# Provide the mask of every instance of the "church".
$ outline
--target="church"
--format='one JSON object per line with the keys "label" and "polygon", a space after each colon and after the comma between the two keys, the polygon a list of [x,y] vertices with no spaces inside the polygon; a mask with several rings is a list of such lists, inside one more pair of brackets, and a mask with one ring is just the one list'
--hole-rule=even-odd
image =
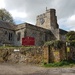
{"label": "church", "polygon": [[[65,41],[66,40],[65,35],[65,34],[68,32],[62,29],[59,29],[59,26],[57,22],[56,10],[54,9],[49,9],[47,10],[46,11],[46,12],[37,16],[36,19],[36,25],[35,25],[28,23],[23,23],[18,25],[14,25],[10,23],[2,21],[0,21],[0,46],[5,45],[20,46],[24,45],[23,42],[23,40],[25,44],[27,41],[25,38],[29,37],[29,38],[33,38],[34,44],[32,45],[39,46],[40,46],[44,44],[45,42],[53,40],[60,40]],[[24,40],[25,39],[25,42]]]}

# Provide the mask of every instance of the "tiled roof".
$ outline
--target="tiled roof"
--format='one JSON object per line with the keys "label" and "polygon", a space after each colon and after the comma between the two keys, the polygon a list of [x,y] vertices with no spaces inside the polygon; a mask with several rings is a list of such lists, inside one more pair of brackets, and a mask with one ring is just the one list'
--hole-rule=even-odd
{"label": "tiled roof", "polygon": [[64,35],[68,33],[66,30],[60,29],[59,28],[59,33],[62,35]]}
{"label": "tiled roof", "polygon": [[10,24],[12,23],[5,22],[0,20],[0,28],[10,29],[11,30],[15,30],[16,25]]}

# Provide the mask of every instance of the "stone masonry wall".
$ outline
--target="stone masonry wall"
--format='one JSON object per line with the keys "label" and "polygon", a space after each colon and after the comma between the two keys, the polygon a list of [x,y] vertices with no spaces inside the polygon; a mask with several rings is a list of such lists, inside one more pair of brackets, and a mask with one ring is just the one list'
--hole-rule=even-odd
{"label": "stone masonry wall", "polygon": [[66,55],[65,48],[66,50],[65,46],[60,49],[56,49],[53,47],[48,46],[44,46],[42,47],[14,47],[10,48],[12,47],[4,48],[0,48],[0,62],[4,62],[19,63],[25,63],[29,64],[27,63],[34,64],[38,64],[43,62],[47,63],[58,62],[62,61],[66,59]]}
{"label": "stone masonry wall", "polygon": [[43,58],[43,52],[41,48],[42,47],[34,47],[32,48],[4,48],[0,49],[0,62],[4,62],[17,63],[24,63],[37,64],[41,63]]}
{"label": "stone masonry wall", "polygon": [[43,47],[44,53],[44,62],[47,63],[55,62],[59,62],[66,59],[65,48],[65,47],[60,48],[62,49],[56,49],[53,47],[49,46],[45,46]]}
{"label": "stone masonry wall", "polygon": [[[14,40],[14,34],[15,34],[13,30],[8,29],[0,28],[0,45],[7,44],[12,44],[13,46]],[[11,32],[12,36],[10,39],[12,40],[9,40],[9,35]]]}
{"label": "stone masonry wall", "polygon": [[36,23],[37,26],[50,30],[51,30],[51,31],[58,41],[60,39],[59,32],[59,26],[57,22],[56,10],[54,9],[48,9],[50,10],[45,10],[47,11],[43,14],[37,16]]}

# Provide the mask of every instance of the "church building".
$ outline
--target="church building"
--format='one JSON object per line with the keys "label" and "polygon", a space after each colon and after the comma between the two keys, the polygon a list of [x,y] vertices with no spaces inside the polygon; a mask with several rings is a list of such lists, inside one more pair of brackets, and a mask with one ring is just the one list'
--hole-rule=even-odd
{"label": "church building", "polygon": [[[59,30],[59,26],[57,22],[56,10],[54,9],[48,9],[50,10],[46,10],[46,12],[42,14],[37,16],[36,19],[36,25],[35,25],[28,23],[23,23],[18,25],[14,25],[10,23],[2,21],[0,21],[0,45],[6,45],[19,46],[26,45],[27,42],[27,46],[29,43],[29,45],[33,45],[38,46],[43,45],[45,42],[53,40],[60,40],[64,41],[66,40],[65,35],[67,32],[67,31],[60,29]],[[30,42],[34,41],[33,42],[33,43]]]}

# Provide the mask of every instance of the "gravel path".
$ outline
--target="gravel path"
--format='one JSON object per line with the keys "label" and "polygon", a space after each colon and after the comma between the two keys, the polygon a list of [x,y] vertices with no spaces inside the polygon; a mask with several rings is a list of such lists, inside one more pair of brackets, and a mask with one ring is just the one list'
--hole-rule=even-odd
{"label": "gravel path", "polygon": [[4,64],[0,64],[0,75],[75,75],[75,68],[45,68],[31,65],[21,64],[12,64],[2,63]]}

